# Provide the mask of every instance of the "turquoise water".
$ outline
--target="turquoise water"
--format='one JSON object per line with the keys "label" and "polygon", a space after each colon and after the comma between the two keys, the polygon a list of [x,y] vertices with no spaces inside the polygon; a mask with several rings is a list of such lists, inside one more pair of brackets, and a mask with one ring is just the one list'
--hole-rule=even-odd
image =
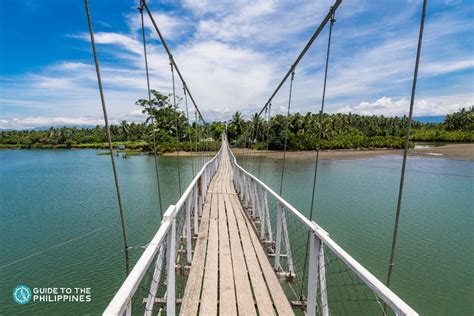
{"label": "turquoise water", "polygon": [[[118,212],[109,157],[98,155],[92,150],[0,150],[0,310],[0,314],[34,313],[39,314],[100,314],[125,278],[124,258]],[[474,293],[474,237],[473,233],[474,221],[474,171],[472,162],[438,159],[410,158],[401,217],[397,258],[393,279],[394,291],[421,313],[432,315],[472,315],[474,311],[472,300]],[[385,279],[398,185],[401,159],[398,155],[354,160],[322,161],[317,189],[315,218],[340,245],[378,277]],[[137,248],[132,251],[132,262],[136,261],[143,250],[138,247],[147,244],[158,228],[159,212],[152,157],[142,156],[126,159],[117,159],[124,200],[129,243]],[[40,303],[17,305],[11,298],[11,290],[19,284],[25,284],[31,287],[90,287],[92,291],[92,303]],[[283,196],[304,213],[308,211],[314,162],[308,160],[289,161],[287,163]],[[159,157],[164,209],[179,197],[175,157]],[[241,163],[277,190],[279,185],[281,160],[253,158],[240,159]],[[192,178],[192,159],[181,158],[183,190]],[[203,163],[205,159],[195,158],[195,163]]]}

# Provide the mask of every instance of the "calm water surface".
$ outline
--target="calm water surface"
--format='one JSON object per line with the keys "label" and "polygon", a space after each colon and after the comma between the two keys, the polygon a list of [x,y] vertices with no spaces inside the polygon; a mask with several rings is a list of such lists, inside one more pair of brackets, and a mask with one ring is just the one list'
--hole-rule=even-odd
{"label": "calm water surface", "polygon": [[[123,281],[125,273],[119,217],[109,157],[98,155],[94,150],[7,150],[0,153],[0,314],[34,313],[39,314],[100,314]],[[406,181],[400,227],[397,260],[393,278],[393,289],[420,313],[432,315],[472,315],[474,291],[474,197],[474,163],[440,159],[410,158]],[[401,160],[401,156],[386,156],[375,158],[321,162],[317,188],[315,217],[318,223],[326,229],[337,242],[379,278],[385,279],[397,194]],[[126,159],[117,159],[124,200],[129,243],[137,248],[131,252],[133,264],[143,251],[140,247],[148,242],[159,227],[159,208],[152,157],[142,156]],[[21,306],[13,303],[10,292],[17,284],[25,284],[31,287],[92,287],[92,303],[32,303]],[[283,196],[304,213],[308,213],[313,172],[313,162],[309,160],[289,161],[286,168]],[[164,210],[179,197],[175,157],[159,157]],[[240,163],[275,189],[279,189],[281,159],[240,159]],[[181,158],[183,190],[192,178],[192,158]],[[195,165],[204,163],[204,159],[194,158]]]}

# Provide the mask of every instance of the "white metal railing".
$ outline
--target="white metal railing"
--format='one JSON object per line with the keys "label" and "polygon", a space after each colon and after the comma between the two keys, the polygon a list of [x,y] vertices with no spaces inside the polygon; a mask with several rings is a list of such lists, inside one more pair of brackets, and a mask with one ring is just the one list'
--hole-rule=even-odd
{"label": "white metal railing", "polygon": [[[385,303],[396,315],[417,315],[417,313],[331,239],[321,227],[307,218],[260,180],[239,166],[224,136],[223,144],[218,152],[199,172],[175,205],[169,206],[163,217],[160,228],[104,312],[103,315],[131,315],[134,298],[142,309],[145,305],[145,315],[152,315],[159,289],[163,290],[158,304],[166,308],[166,314],[175,315],[177,298],[176,291],[178,282],[176,273],[179,260],[183,257],[189,267],[192,260],[193,236],[197,235],[199,228],[199,217],[202,211],[206,192],[211,180],[219,165],[222,151],[228,149],[234,174],[234,184],[244,207],[253,221],[263,245],[267,248],[269,259],[273,261],[274,269],[288,287],[285,291],[293,305],[305,309],[308,315],[322,315],[337,314],[335,306],[342,303],[346,315],[353,312],[346,308],[345,298],[338,297],[331,292],[334,260],[343,265],[347,271],[355,275],[364,287],[371,290],[380,309],[375,314],[386,314],[378,299]],[[307,263],[302,264],[302,250],[309,249]],[[146,293],[136,293],[146,283]],[[299,296],[294,290],[299,286],[304,295]],[[151,281],[146,280],[145,275],[152,275]],[[332,261],[328,261],[329,256],[333,257]]]}
{"label": "white metal railing", "polygon": [[[304,307],[309,315],[323,314],[321,315],[337,314],[329,310],[332,304],[344,304],[344,298],[328,297],[327,269],[331,267],[324,253],[329,250],[334,259],[345,266],[347,273],[353,273],[367,289],[373,291],[375,302],[379,308],[375,314],[385,314],[383,304],[378,299],[384,302],[396,315],[418,315],[415,311],[345,251],[331,238],[327,232],[314,222],[309,220],[301,213],[264,183],[241,167],[225,141],[223,146],[229,150],[234,176],[234,184],[239,194],[243,206],[247,208],[248,213],[253,219],[263,245],[273,249],[273,262],[275,270],[286,277],[289,283],[296,277],[301,278],[300,285],[305,292]],[[305,238],[300,242],[304,251],[309,250],[304,256],[308,255],[308,260],[295,260],[295,256],[292,252],[291,243],[295,244],[295,240],[290,235],[298,233]],[[294,229],[288,229],[287,215],[295,222]],[[299,276],[295,271],[297,264],[300,271]],[[274,202],[274,207],[268,202],[271,198]],[[350,310],[345,309],[345,313],[352,314]],[[284,268],[283,266],[281,260],[285,260]],[[294,291],[294,287],[290,288]]]}
{"label": "white metal railing", "polygon": [[[192,260],[192,242],[193,234],[197,234],[199,227],[198,219],[202,211],[205,194],[213,176],[219,166],[222,150],[222,145],[216,155],[204,165],[175,205],[170,205],[164,215],[159,229],[106,309],[102,315],[132,315],[132,301],[144,278],[149,270],[154,269],[145,302],[145,315],[152,315],[155,300],[160,282],[166,285],[166,311],[168,315],[174,315],[176,304],[176,260],[181,250],[179,246],[184,246],[185,256],[188,265]],[[166,265],[166,281],[162,280],[163,265]]]}

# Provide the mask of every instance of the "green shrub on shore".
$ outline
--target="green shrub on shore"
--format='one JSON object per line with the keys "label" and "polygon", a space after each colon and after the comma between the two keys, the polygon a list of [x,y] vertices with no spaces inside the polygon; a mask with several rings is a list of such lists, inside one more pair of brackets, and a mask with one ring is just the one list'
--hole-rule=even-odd
{"label": "green shrub on shore", "polygon": [[460,130],[456,131],[450,131],[439,129],[424,129],[420,130],[414,130],[412,134],[410,139],[413,141],[432,142],[474,142],[474,132],[470,131],[464,131]]}

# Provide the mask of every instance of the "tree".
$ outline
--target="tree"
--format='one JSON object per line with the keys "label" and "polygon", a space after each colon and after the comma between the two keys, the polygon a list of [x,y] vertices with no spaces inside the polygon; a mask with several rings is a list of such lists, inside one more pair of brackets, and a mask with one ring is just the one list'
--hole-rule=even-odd
{"label": "tree", "polygon": [[234,141],[241,136],[242,136],[245,128],[246,123],[242,116],[241,112],[236,112],[232,117],[232,118],[229,123],[228,128],[228,136],[230,141]]}
{"label": "tree", "polygon": [[129,140],[130,129],[129,126],[125,120],[124,119],[121,123],[120,128],[121,126],[121,133],[123,134],[124,138],[125,141]]}
{"label": "tree", "polygon": [[147,118],[145,123],[150,123],[153,117],[154,125],[153,131],[157,133],[157,139],[161,141],[171,142],[175,142],[177,137],[180,140],[185,140],[188,127],[189,127],[185,115],[170,103],[170,97],[166,96],[155,90],[151,90],[152,97],[151,100],[144,99],[140,99],[135,103],[142,107],[142,113],[147,114]]}
{"label": "tree", "polygon": [[446,129],[452,131],[457,130],[470,131],[474,131],[474,106],[471,106],[469,109],[463,108],[457,112],[447,115],[443,123]]}

